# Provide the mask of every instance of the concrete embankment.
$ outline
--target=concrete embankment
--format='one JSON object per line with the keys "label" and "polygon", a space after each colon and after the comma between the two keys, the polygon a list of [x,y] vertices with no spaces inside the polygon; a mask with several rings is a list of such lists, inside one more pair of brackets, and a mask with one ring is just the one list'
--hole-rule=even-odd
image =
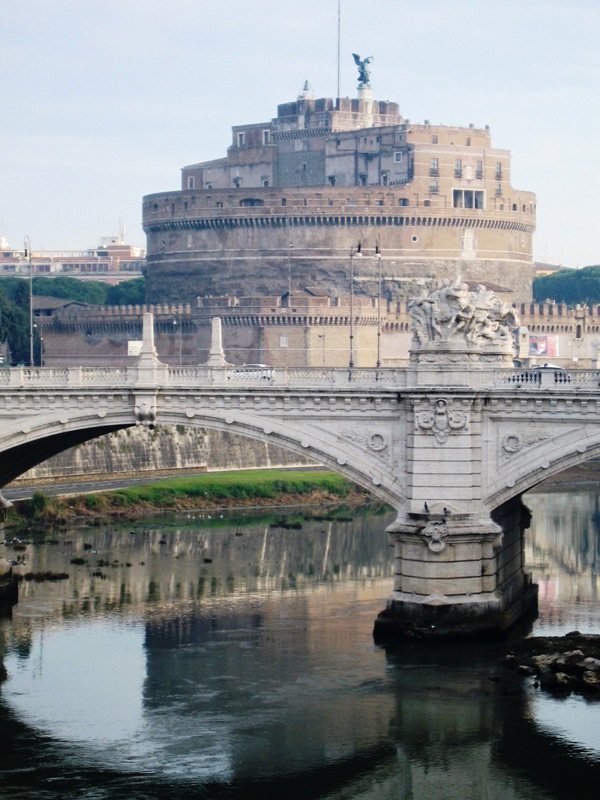
{"label": "concrete embankment", "polygon": [[153,476],[197,472],[261,468],[309,466],[313,463],[291,451],[261,441],[196,427],[158,425],[152,432],[137,426],[103,436],[77,446],[41,463],[18,478],[13,485],[34,483],[39,486],[58,479],[101,478],[121,476],[139,476],[147,473]]}

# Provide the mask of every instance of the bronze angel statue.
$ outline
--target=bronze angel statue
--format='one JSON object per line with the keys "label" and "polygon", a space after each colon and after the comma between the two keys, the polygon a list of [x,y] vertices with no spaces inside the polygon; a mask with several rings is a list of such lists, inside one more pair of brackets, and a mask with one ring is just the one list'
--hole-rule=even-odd
{"label": "bronze angel statue", "polygon": [[365,59],[361,59],[359,55],[355,53],[352,54],[359,71],[359,86],[369,86],[370,76],[370,72],[368,66],[373,59],[373,56],[368,57]]}

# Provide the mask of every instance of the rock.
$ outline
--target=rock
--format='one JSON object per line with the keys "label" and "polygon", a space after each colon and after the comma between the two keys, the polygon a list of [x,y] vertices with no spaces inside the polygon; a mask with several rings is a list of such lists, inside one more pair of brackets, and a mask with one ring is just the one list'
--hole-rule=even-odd
{"label": "rock", "polygon": [[588,656],[578,663],[577,666],[587,671],[596,672],[600,671],[600,659],[593,658]]}
{"label": "rock", "polygon": [[565,673],[561,672],[557,672],[554,676],[555,680],[555,684],[557,687],[564,688],[570,687],[573,681],[572,677]]}
{"label": "rock", "polygon": [[528,676],[535,675],[537,672],[536,667],[523,664],[520,664],[516,670],[517,674],[522,675],[530,675]]}
{"label": "rock", "polygon": [[573,684],[573,678],[568,674],[561,672],[548,672],[540,675],[540,685],[545,689],[552,691],[571,689]]}
{"label": "rock", "polygon": [[532,660],[538,669],[540,673],[554,671],[554,668],[561,657],[561,654],[557,653],[551,653],[549,654],[544,654],[533,656]]}
{"label": "rock", "polygon": [[600,691],[600,674],[595,671],[585,671],[582,676],[582,681],[584,685],[588,688],[592,688]]}

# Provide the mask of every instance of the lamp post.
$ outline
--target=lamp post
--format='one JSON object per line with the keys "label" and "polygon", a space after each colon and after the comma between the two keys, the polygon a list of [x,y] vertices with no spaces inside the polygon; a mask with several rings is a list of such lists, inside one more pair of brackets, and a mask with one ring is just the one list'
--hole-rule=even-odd
{"label": "lamp post", "polygon": [[[354,367],[354,349],[353,345],[354,333],[354,314],[353,310],[354,302],[354,247],[351,245],[350,254],[350,338],[349,368],[350,372]],[[362,256],[362,230],[359,233],[359,239],[356,250],[356,256]],[[351,379],[351,372],[349,374],[349,379]]]}
{"label": "lamp post", "polygon": [[354,336],[353,321],[353,284],[354,274],[353,269],[354,249],[351,245],[350,254],[350,323],[349,346],[349,370],[352,370],[354,366],[353,353],[353,340]]}
{"label": "lamp post", "polygon": [[33,303],[32,299],[33,295],[32,288],[32,265],[31,244],[29,236],[24,236],[24,248],[25,258],[28,258],[29,266],[29,329],[30,351],[30,359],[29,361],[30,367],[34,367],[33,336]]}
{"label": "lamp post", "polygon": [[182,364],[182,335],[181,324],[175,316],[173,319],[173,328],[174,332],[178,335],[179,353],[179,366],[183,365]]}
{"label": "lamp post", "polygon": [[288,298],[289,298],[288,302],[291,307],[292,284],[291,271],[291,250],[293,247],[293,243],[289,241],[288,246]]}
{"label": "lamp post", "polygon": [[181,321],[177,323],[177,317],[173,317],[173,331],[179,338],[179,366],[181,366]]}
{"label": "lamp post", "polygon": [[381,312],[382,290],[381,255],[380,243],[378,237],[375,252],[378,259],[378,302],[377,307],[378,311],[377,320],[377,352],[376,369],[379,370],[381,365]]}
{"label": "lamp post", "polygon": [[321,334],[318,334],[318,338],[321,340],[322,356],[322,368],[325,368],[326,357],[325,356],[325,326],[323,323],[321,327],[322,329]]}

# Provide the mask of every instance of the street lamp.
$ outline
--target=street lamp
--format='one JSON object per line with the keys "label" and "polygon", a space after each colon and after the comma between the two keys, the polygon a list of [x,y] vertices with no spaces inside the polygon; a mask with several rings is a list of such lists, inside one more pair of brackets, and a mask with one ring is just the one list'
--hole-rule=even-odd
{"label": "street lamp", "polygon": [[289,241],[288,248],[288,302],[291,307],[292,286],[291,269],[291,250],[293,247],[293,243]]}
{"label": "street lamp", "polygon": [[352,370],[354,366],[353,353],[353,340],[354,336],[353,319],[353,294],[354,272],[353,262],[354,256],[354,249],[351,245],[350,254],[350,325],[349,346],[350,350],[349,355],[349,370]]}
{"label": "street lamp", "polygon": [[34,363],[33,342],[33,309],[32,274],[32,265],[31,244],[29,236],[24,236],[24,250],[25,258],[28,258],[29,266],[29,328],[30,350],[30,367],[33,367]]}
{"label": "street lamp", "polygon": [[178,345],[179,343],[179,366],[183,365],[182,364],[182,327],[180,323],[178,324],[177,318],[173,318],[173,328],[174,332],[178,334],[179,340]]}
{"label": "street lamp", "polygon": [[377,324],[377,354],[376,369],[379,370],[381,365],[381,309],[382,293],[381,252],[379,238],[377,240],[375,253],[378,259],[378,302],[377,307],[378,311]]}
{"label": "street lamp", "polygon": [[[353,311],[354,299],[354,247],[351,245],[350,254],[350,338],[349,369],[351,371],[354,367],[354,351],[353,347],[354,331],[354,315]],[[362,256],[362,231],[359,236],[356,252],[356,256]],[[349,379],[351,379],[351,374],[349,374]]]}
{"label": "street lamp", "polygon": [[325,356],[325,326],[326,325],[322,324],[322,330],[321,334],[318,334],[318,338],[321,340],[322,354],[322,368],[324,368],[326,359]]}

